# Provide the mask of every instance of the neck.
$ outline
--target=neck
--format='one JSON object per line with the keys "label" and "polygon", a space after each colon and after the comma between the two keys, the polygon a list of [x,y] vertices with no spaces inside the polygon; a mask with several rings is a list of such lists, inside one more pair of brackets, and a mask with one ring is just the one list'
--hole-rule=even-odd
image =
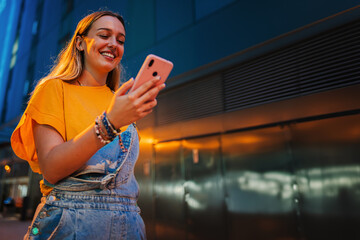
{"label": "neck", "polygon": [[99,73],[91,72],[86,69],[84,69],[81,74],[77,80],[81,83],[82,86],[102,86],[106,84],[106,81],[108,73]]}

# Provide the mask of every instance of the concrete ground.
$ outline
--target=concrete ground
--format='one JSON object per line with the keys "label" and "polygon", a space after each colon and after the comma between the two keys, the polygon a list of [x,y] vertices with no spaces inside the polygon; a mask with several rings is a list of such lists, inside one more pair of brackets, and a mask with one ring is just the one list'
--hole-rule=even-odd
{"label": "concrete ground", "polygon": [[0,214],[0,240],[22,240],[27,230],[31,223],[31,221],[30,220],[26,221],[20,221],[18,215],[15,215],[4,217]]}

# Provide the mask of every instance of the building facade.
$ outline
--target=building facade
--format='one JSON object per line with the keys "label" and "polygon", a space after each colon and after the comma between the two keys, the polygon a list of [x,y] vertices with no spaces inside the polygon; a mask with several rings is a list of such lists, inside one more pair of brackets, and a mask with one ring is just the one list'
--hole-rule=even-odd
{"label": "building facade", "polygon": [[[159,0],[101,0],[0,0],[0,24],[3,34],[0,40],[1,49],[0,54],[0,205],[3,210],[4,200],[9,197],[13,198],[18,209],[26,208],[23,212],[24,217],[31,216],[41,196],[38,187],[41,175],[32,173],[26,162],[16,157],[11,150],[9,139],[25,107],[30,94],[38,80],[45,76],[50,69],[57,55],[72,35],[78,21],[92,11],[107,9],[117,12],[124,16],[126,24],[126,33],[125,54],[122,61],[124,70],[123,81],[135,75],[147,54],[152,53],[171,60],[175,65],[168,81],[168,88],[174,88],[181,84],[210,74],[220,69],[231,67],[243,58],[254,58],[259,55],[272,51],[272,48],[288,45],[306,36],[296,35],[292,40],[291,36],[285,41],[277,41],[280,37],[326,20],[341,13],[344,13],[334,21],[328,20],[329,26],[323,25],[318,29],[301,32],[307,36],[314,35],[328,27],[334,28],[357,18],[358,0],[337,0],[273,1],[262,0],[254,1],[226,0],[177,0],[173,1]],[[279,46],[269,46],[269,42],[276,42]],[[251,51],[255,48],[260,51]]]}

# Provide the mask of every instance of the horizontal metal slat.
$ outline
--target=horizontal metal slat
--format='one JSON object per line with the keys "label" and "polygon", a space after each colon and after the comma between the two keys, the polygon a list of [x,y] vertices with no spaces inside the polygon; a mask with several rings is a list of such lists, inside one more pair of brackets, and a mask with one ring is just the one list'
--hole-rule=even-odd
{"label": "horizontal metal slat", "polygon": [[271,101],[277,101],[315,92],[341,87],[346,85],[357,84],[359,80],[359,76],[360,54],[358,41],[360,41],[360,21],[355,24],[346,26],[317,36],[297,44],[290,46],[278,51],[242,64],[235,68],[224,70],[224,83],[225,109],[228,111],[241,108],[253,106]]}

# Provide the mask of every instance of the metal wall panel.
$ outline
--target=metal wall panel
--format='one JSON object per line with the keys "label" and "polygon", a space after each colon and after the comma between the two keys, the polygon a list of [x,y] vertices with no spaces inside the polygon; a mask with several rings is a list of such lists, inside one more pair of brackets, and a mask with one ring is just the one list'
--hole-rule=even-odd
{"label": "metal wall panel", "polygon": [[222,135],[222,151],[225,167],[226,196],[229,238],[230,239],[297,239],[297,222],[293,207],[294,194],[292,186],[293,181],[291,157],[289,151],[286,141],[286,134],[285,130],[279,127],[266,128]]}
{"label": "metal wall panel", "polygon": [[227,133],[155,144],[155,211],[156,239],[266,239],[273,240],[278,239],[301,240],[324,239],[331,240],[360,238],[357,227],[360,223],[360,114],[341,115],[337,116],[297,121]]}
{"label": "metal wall panel", "polygon": [[177,140],[172,142],[160,143],[155,146],[155,178],[154,183],[155,205],[155,216],[156,218],[155,223],[156,239],[160,240],[163,239],[186,239],[185,213],[184,194],[184,178],[181,153],[181,143]]}
{"label": "metal wall panel", "polygon": [[188,240],[202,239],[206,240],[215,239],[226,239],[226,230],[224,192],[222,173],[222,164],[220,150],[220,141],[219,136],[187,140],[182,141],[183,146],[185,173],[185,197]]}
{"label": "metal wall panel", "polygon": [[360,239],[360,234],[358,230],[360,223],[360,140],[360,115],[354,115],[295,124],[290,126],[292,138],[292,148],[294,159],[296,166],[296,176],[299,187],[299,205],[301,216],[303,229],[306,239]]}

